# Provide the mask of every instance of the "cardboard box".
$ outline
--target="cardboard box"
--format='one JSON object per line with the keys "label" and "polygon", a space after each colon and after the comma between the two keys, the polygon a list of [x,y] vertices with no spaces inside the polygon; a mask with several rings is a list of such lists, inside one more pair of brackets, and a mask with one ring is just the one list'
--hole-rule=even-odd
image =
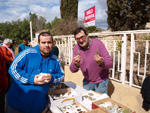
{"label": "cardboard box", "polygon": [[71,88],[65,88],[63,89],[59,89],[53,90],[49,90],[48,94],[50,95],[54,95],[63,94],[69,92],[71,92]]}
{"label": "cardboard box", "polygon": [[71,113],[71,110],[75,111],[76,113],[80,113],[80,111],[85,111],[86,112],[89,110],[87,109],[81,104],[77,101],[76,100],[75,98],[66,98],[68,99],[63,99],[62,101],[62,99],[58,101],[54,101],[55,106],[53,106],[51,107],[52,111],[57,111],[57,113],[61,113],[69,111],[69,113]]}
{"label": "cardboard box", "polygon": [[99,100],[92,103],[92,109],[100,108],[102,110],[107,113],[110,113],[108,112],[106,107],[102,107],[98,106],[101,104],[105,104],[105,102],[111,102],[113,106],[114,105],[117,104],[118,108],[123,108],[125,110],[131,110],[132,112],[130,113],[136,113],[134,112],[129,108],[115,101],[110,98],[104,98],[106,99]]}
{"label": "cardboard box", "polygon": [[85,92],[87,93],[82,94],[83,98],[82,104],[86,106],[87,109],[92,110],[92,102],[93,102],[106,98],[108,98],[108,95],[106,94],[101,94],[97,92],[91,90],[89,91]]}
{"label": "cardboard box", "polygon": [[90,111],[86,112],[87,113],[107,113],[102,110],[98,108],[96,109],[94,109]]}
{"label": "cardboard box", "polygon": [[73,89],[71,88],[64,88],[66,89],[55,90],[57,91],[53,90],[55,91],[49,91],[48,94],[52,99],[53,101],[56,100],[68,98],[72,98],[71,97],[73,98],[77,96],[81,96],[80,97],[82,101],[82,95],[81,95]]}
{"label": "cardboard box", "polygon": [[61,83],[57,85],[55,85],[51,84],[50,87],[51,88],[59,89],[68,88],[70,86],[65,85],[67,84]]}
{"label": "cardboard box", "polygon": [[69,86],[68,86],[63,83],[61,83],[57,85],[52,85],[52,83],[49,89],[49,92],[47,92],[51,95],[59,93],[58,94],[64,93],[69,90],[70,90]]}
{"label": "cardboard box", "polygon": [[77,101],[76,100],[75,98],[68,98],[66,99],[65,99],[59,103],[56,104],[58,105],[56,105],[58,109],[62,112],[67,112],[68,110],[69,113],[73,112],[77,113],[84,112],[82,111],[86,112],[89,110],[85,108],[87,107],[85,107]]}
{"label": "cardboard box", "polygon": [[[78,101],[81,102],[82,100],[82,95],[81,95],[73,89],[71,88],[65,88],[63,89],[50,91],[48,92],[49,102],[49,106],[55,106],[59,103],[65,99],[70,98],[74,98]],[[65,95],[64,97],[64,94],[71,94],[69,95]],[[60,95],[60,99],[59,97]]]}
{"label": "cardboard box", "polygon": [[87,101],[92,102],[100,100],[106,98],[108,98],[108,95],[106,94],[102,94],[91,90],[89,91],[85,92],[87,93],[82,94],[84,100],[85,99]]}

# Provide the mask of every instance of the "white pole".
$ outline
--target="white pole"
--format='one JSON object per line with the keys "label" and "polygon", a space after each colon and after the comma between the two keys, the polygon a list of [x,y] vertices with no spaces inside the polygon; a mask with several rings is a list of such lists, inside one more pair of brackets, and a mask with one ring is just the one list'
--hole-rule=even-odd
{"label": "white pole", "polygon": [[33,38],[32,35],[32,22],[30,20],[30,31],[31,41],[31,43]]}
{"label": "white pole", "polygon": [[134,51],[135,53],[134,49],[135,51],[134,39],[134,35],[135,34],[131,33],[131,44],[130,57],[130,72],[129,85],[130,87],[132,85],[133,77],[133,71],[134,57]]}
{"label": "white pole", "polygon": [[121,61],[121,68],[122,74],[121,76],[122,80],[121,78],[122,84],[125,84],[126,70],[126,55],[127,41],[127,34],[124,34],[122,38],[122,42],[123,40],[122,45],[122,54],[121,58],[122,56]]}

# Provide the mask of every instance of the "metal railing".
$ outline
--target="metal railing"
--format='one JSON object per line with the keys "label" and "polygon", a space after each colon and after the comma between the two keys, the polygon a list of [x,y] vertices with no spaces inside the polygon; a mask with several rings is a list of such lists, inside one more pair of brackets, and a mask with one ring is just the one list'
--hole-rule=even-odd
{"label": "metal railing", "polygon": [[[110,69],[110,79],[117,81],[123,84],[127,84],[134,87],[141,88],[142,83],[145,77],[149,74],[150,70],[150,54],[149,49],[150,51],[150,37],[149,40],[141,40],[134,39],[138,36],[141,37],[145,34],[149,34],[150,33],[150,29],[146,29],[148,30],[139,30],[125,31],[109,32],[91,33],[90,32],[89,37],[96,38],[100,39],[105,45],[109,53],[113,60],[113,68]],[[63,36],[54,36],[54,38],[56,41],[56,45],[58,46],[59,50],[59,57],[60,61],[64,63],[65,65],[69,65],[71,63],[73,54],[73,48],[76,43],[73,35],[65,35]],[[114,38],[110,40],[109,37],[113,37]],[[108,38],[103,38],[103,37],[107,37]],[[141,44],[144,43],[146,44]],[[119,36],[119,40],[118,38]],[[136,47],[137,45],[137,49]]]}

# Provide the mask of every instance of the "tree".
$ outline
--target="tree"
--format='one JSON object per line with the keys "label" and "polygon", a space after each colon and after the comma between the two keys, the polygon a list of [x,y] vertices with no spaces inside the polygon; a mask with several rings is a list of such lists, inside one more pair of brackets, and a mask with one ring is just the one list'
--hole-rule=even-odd
{"label": "tree", "polygon": [[50,31],[52,27],[51,23],[49,22],[48,22],[45,27],[47,29],[49,30],[47,31]]}
{"label": "tree", "polygon": [[[54,33],[54,35],[65,35],[72,34],[75,29],[78,25],[77,21],[78,13],[78,0],[61,0],[60,13],[61,11],[61,20],[58,21],[60,22],[56,22],[55,21],[55,18],[54,21],[53,20],[51,24],[52,24],[52,30]],[[54,24],[54,22],[55,22],[56,23]]]}
{"label": "tree", "polygon": [[12,21],[11,25],[12,26],[10,31],[9,29],[8,37],[15,41],[17,41],[20,37],[21,32],[21,28],[18,26],[22,23],[21,22],[20,20],[16,21]]}
{"label": "tree", "polygon": [[32,26],[33,36],[37,30],[36,23],[38,19],[38,16],[34,13],[35,14],[29,13],[30,19],[31,23],[32,21]]}
{"label": "tree", "polygon": [[41,16],[38,19],[38,17],[35,13],[33,14],[29,13],[30,19],[31,20],[26,20],[25,18],[22,22],[21,20],[15,21],[10,22],[0,23],[0,35],[4,36],[6,38],[14,39],[12,40],[16,42],[14,43],[18,43],[22,42],[23,37],[26,37],[29,41],[30,37],[30,21],[32,21],[33,34],[35,34],[35,31],[41,30],[45,28],[46,26],[46,20],[45,18]]}
{"label": "tree", "polygon": [[8,22],[2,23],[1,22],[0,28],[0,33],[1,31],[0,35],[1,33],[4,37],[9,38],[9,33],[13,27],[11,23],[7,21]]}
{"label": "tree", "polygon": [[52,35],[66,35],[73,34],[74,31],[78,26],[76,21],[72,21],[72,19],[71,19],[67,21],[65,20],[60,20],[60,22],[56,24],[58,25],[54,27],[53,27],[52,31],[55,33]]}
{"label": "tree", "polygon": [[42,16],[38,17],[39,16],[34,13],[32,14],[33,13],[29,13],[30,19],[31,22],[32,20],[32,30],[34,35],[36,31],[39,31],[44,29],[46,25],[46,19],[43,17]]}
{"label": "tree", "polygon": [[85,28],[88,33],[96,32],[100,32],[102,30],[100,29],[95,26],[90,26]]}
{"label": "tree", "polygon": [[16,21],[1,23],[0,24],[0,34],[4,36],[5,38],[9,38],[13,40],[15,43],[19,43],[22,42],[23,37],[27,37],[29,40],[30,32],[29,21],[25,19],[23,20],[25,21],[19,21],[21,20]]}
{"label": "tree", "polygon": [[146,23],[150,21],[150,1],[148,0],[107,0],[108,11],[107,12],[108,16],[107,21],[109,28],[110,28],[114,31],[121,30],[130,30],[145,29],[145,27]]}
{"label": "tree", "polygon": [[56,17],[55,17],[53,21],[51,23],[52,28],[56,27],[60,22],[62,20],[60,19]]}
{"label": "tree", "polygon": [[24,19],[19,26],[21,30],[20,38],[21,42],[25,36],[29,41],[30,37],[30,22],[28,20]]}
{"label": "tree", "polygon": [[44,17],[40,16],[40,17],[37,21],[36,27],[38,31],[44,29],[46,25],[46,19]]}
{"label": "tree", "polygon": [[78,12],[78,0],[61,0],[60,13],[61,11],[61,19],[69,20],[71,18],[69,17],[73,17],[76,21],[77,20]]}

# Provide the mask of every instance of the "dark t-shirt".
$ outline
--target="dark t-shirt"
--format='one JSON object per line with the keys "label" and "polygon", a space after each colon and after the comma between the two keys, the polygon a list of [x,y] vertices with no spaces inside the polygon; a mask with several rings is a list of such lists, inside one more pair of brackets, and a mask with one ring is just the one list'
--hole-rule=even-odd
{"label": "dark t-shirt", "polygon": [[52,51],[58,58],[59,52],[59,50],[57,46],[54,46],[52,50]]}

